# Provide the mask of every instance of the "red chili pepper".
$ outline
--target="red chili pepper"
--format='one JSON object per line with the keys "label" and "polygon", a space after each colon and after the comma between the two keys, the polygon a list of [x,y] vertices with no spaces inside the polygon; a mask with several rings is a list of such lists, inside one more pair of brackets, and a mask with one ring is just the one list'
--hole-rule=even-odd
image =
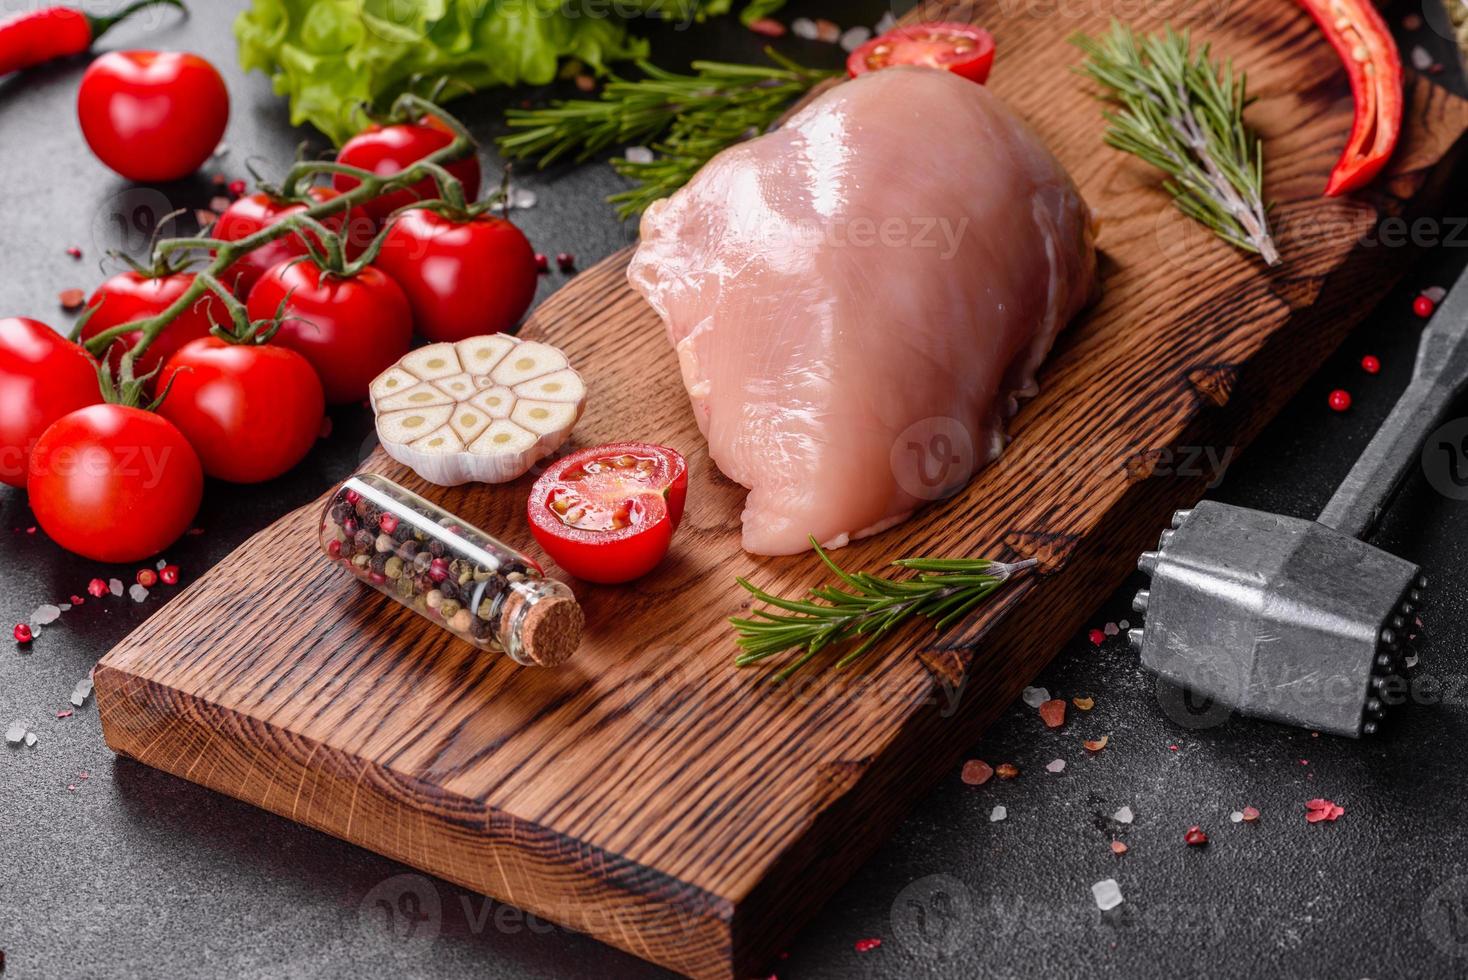
{"label": "red chili pepper", "polygon": [[1398,49],[1385,22],[1369,0],[1300,0],[1337,52],[1347,70],[1355,104],[1353,123],[1343,154],[1331,174],[1324,194],[1334,196],[1365,186],[1381,171],[1395,148],[1400,132],[1403,112],[1402,67]]}
{"label": "red chili pepper", "polygon": [[17,14],[0,21],[0,76],[58,58],[84,52],[107,30],[139,10],[149,6],[164,3],[184,9],[181,0],[137,0],[110,17],[96,17],[70,7],[51,7]]}

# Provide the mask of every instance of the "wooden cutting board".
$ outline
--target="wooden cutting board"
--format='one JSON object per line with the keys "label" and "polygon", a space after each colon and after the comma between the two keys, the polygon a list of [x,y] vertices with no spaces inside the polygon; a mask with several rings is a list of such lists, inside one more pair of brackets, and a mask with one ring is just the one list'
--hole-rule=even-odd
{"label": "wooden cutting board", "polygon": [[[316,553],[317,504],[288,515],[246,543],[111,651],[94,675],[104,733],[112,749],[523,908],[694,977],[740,977],[758,972],[1046,662],[1153,542],[1171,510],[1196,500],[1213,471],[1189,447],[1241,447],[1267,422],[1381,295],[1412,253],[1372,235],[1378,220],[1428,202],[1468,121],[1468,106],[1417,78],[1408,79],[1407,132],[1388,175],[1368,197],[1326,201],[1319,193],[1351,122],[1346,76],[1307,16],[1291,2],[1241,0],[1228,5],[1152,5],[1248,71],[1284,264],[1269,271],[1180,218],[1145,167],[1102,146],[1100,112],[1075,74],[1071,32],[1104,30],[1105,18],[1076,18],[1074,6],[934,4],[924,16],[985,22],[1001,44],[992,87],[1032,123],[1071,172],[1101,219],[1105,298],[1065,336],[1042,375],[1042,394],[1016,418],[1010,450],[956,497],[839,554],[851,567],[875,568],[904,553],[1039,558],[1040,569],[942,640],[918,628],[903,633],[856,671],[809,667],[803,683],[772,690],[758,672],[735,670],[728,617],[747,607],[733,580],[743,574],[780,593],[796,593],[825,579],[813,556],[757,559],[738,547],[742,489],[718,474],[695,427],[663,327],[625,282],[626,251],[579,276],[541,308],[522,333],[563,346],[590,383],[591,401],[574,446],[638,437],[678,447],[691,461],[689,512],[666,564],[630,588],[577,587],[590,623],[584,647],[566,668],[535,671],[477,652],[353,581]],[[447,490],[425,486],[378,451],[366,463],[535,555],[522,512],[530,477],[506,487]]]}

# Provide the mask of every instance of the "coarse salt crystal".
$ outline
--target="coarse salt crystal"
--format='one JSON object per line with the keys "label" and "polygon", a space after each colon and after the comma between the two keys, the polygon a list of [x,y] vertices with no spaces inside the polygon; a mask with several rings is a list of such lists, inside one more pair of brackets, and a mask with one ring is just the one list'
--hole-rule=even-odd
{"label": "coarse salt crystal", "polygon": [[25,721],[19,719],[12,722],[8,727],[5,734],[6,740],[9,744],[18,744],[24,739],[27,729],[27,725]]}
{"label": "coarse salt crystal", "polygon": [[63,603],[58,606],[59,611],[63,612],[69,611],[74,607],[69,603]]}
{"label": "coarse salt crystal", "polygon": [[120,579],[113,578],[108,581],[108,590],[115,596],[122,596],[124,592],[123,584]]}
{"label": "coarse salt crystal", "polygon": [[872,34],[871,30],[863,26],[859,26],[848,29],[840,36],[839,43],[843,50],[852,52],[871,38]]}
{"label": "coarse salt crystal", "polygon": [[1410,59],[1413,67],[1420,71],[1424,71],[1431,67],[1433,60],[1431,55],[1422,46],[1418,45],[1412,48],[1410,52]]}
{"label": "coarse salt crystal", "polygon": [[1128,620],[1123,619],[1118,622],[1119,631],[1125,631],[1130,628],[1130,624]]}
{"label": "coarse salt crystal", "polygon": [[1119,906],[1124,900],[1118,884],[1114,879],[1105,879],[1092,884],[1091,889],[1098,909],[1104,912]]}
{"label": "coarse salt crystal", "polygon": [[31,620],[32,624],[42,626],[51,624],[59,618],[62,611],[58,606],[50,604],[43,604],[32,613]]}
{"label": "coarse salt crystal", "polygon": [[1404,660],[1405,667],[1412,668],[1416,667],[1420,659],[1417,654],[1410,654]]}
{"label": "coarse salt crystal", "polygon": [[1134,821],[1134,816],[1133,812],[1129,806],[1124,806],[1113,814],[1113,819],[1119,823],[1130,824]]}
{"label": "coarse salt crystal", "polygon": [[159,559],[155,566],[156,570],[161,571],[166,567],[168,563],[166,559]]}
{"label": "coarse salt crystal", "polygon": [[875,26],[875,32],[880,35],[886,33],[894,28],[898,22],[896,16],[890,9],[881,17]]}
{"label": "coarse salt crystal", "polygon": [[628,162],[642,164],[652,163],[654,159],[654,154],[652,150],[645,146],[631,146],[626,148],[623,155]]}
{"label": "coarse salt crystal", "polygon": [[136,583],[129,587],[128,592],[129,596],[136,602],[140,603],[146,600],[149,594],[149,590],[140,584]]}
{"label": "coarse salt crystal", "polygon": [[808,40],[816,40],[819,35],[819,29],[814,21],[809,18],[802,17],[794,20],[791,24],[791,31],[798,37]]}
{"label": "coarse salt crystal", "polygon": [[991,811],[990,818],[990,822],[998,822],[1007,819],[1007,810],[1005,806],[1001,805],[996,805]]}
{"label": "coarse salt crystal", "polygon": [[1119,635],[1120,630],[1118,624],[1111,622],[1107,622],[1103,628],[1103,632],[1107,637]]}
{"label": "coarse salt crystal", "polygon": [[33,747],[37,741],[37,735],[33,732],[27,732],[25,735],[25,745],[28,747]]}
{"label": "coarse salt crystal", "polygon": [[[1431,286],[1422,290],[1421,294],[1429,299],[1434,303],[1439,303],[1446,296],[1446,291],[1444,287],[1440,286]],[[1465,2],[1465,6],[1468,6],[1468,2]]]}
{"label": "coarse salt crystal", "polygon": [[1240,811],[1233,811],[1230,816],[1230,821],[1233,823],[1241,823],[1244,819],[1244,814]]}
{"label": "coarse salt crystal", "polygon": [[535,191],[527,188],[512,187],[509,193],[508,201],[511,208],[518,210],[526,210],[535,207],[538,202],[538,196]]}
{"label": "coarse salt crystal", "polygon": [[1063,759],[1056,759],[1046,765],[1046,770],[1051,773],[1059,773],[1065,770],[1066,764]]}
{"label": "coarse salt crystal", "polygon": [[1051,698],[1048,689],[1041,687],[1026,687],[1022,693],[1022,699],[1025,704],[1032,708],[1037,708]]}

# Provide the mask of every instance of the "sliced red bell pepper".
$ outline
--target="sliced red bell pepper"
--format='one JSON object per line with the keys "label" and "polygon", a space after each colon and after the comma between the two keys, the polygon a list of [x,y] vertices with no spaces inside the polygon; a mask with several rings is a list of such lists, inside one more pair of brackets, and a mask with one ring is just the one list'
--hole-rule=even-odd
{"label": "sliced red bell pepper", "polygon": [[1325,195],[1334,196],[1365,186],[1381,171],[1394,150],[1400,133],[1403,111],[1402,66],[1397,46],[1385,22],[1369,0],[1300,0],[1338,53],[1348,73],[1355,104],[1353,123],[1345,148],[1328,181]]}

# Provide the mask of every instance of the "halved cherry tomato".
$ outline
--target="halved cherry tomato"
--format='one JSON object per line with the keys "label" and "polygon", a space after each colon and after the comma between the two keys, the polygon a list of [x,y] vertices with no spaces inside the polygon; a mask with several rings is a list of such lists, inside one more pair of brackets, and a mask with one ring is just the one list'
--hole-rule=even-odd
{"label": "halved cherry tomato", "polygon": [[586,581],[608,584],[625,583],[650,572],[665,556],[683,513],[687,488],[687,470],[684,458],[674,449],[630,441],[585,449],[558,460],[536,481],[529,498],[528,515],[533,536],[554,561],[571,574]]}
{"label": "halved cherry tomato", "polygon": [[325,403],[321,384],[310,362],[293,350],[271,344],[233,344],[212,336],[190,342],[171,357],[159,377],[159,389],[170,392],[156,411],[180,429],[198,453],[206,475],[236,483],[257,483],[280,476],[303,460],[320,435]]}
{"label": "halved cherry tomato", "polygon": [[[110,277],[101,284],[88,301],[87,307],[93,310],[82,331],[81,338],[87,340],[112,327],[148,318],[166,309],[192,285],[195,278],[194,273],[180,272],[158,277],[150,277],[133,269]],[[190,341],[208,336],[213,324],[228,325],[231,319],[223,304],[213,292],[206,291],[193,305],[165,327],[134,367],[134,374],[140,377],[166,361],[175,352]],[[107,353],[108,362],[115,367],[123,351],[132,347],[140,338],[140,331],[130,331],[114,341]]]}
{"label": "halved cherry tomato", "polygon": [[29,318],[0,318],[0,481],[20,488],[26,484],[29,457],[37,440],[53,422],[72,411],[101,401],[97,364],[83,348],[72,343],[45,324]]}
{"label": "halved cherry tomato", "polygon": [[847,61],[848,74],[852,77],[895,65],[916,65],[942,69],[979,83],[986,81],[993,63],[995,52],[995,41],[988,31],[969,24],[936,21],[896,28],[867,42],[852,52]]}
{"label": "halved cherry tomato", "polygon": [[190,526],[201,501],[204,475],[196,452],[176,426],[154,413],[114,404],[99,404],[76,410],[53,423],[40,438],[31,457],[27,488],[31,506],[41,528],[61,547],[87,558],[112,563],[134,562],[156,554],[177,540]]}
{"label": "halved cherry tomato", "polygon": [[272,319],[284,303],[283,323],[270,342],[297,351],[309,361],[320,377],[328,404],[336,405],[365,400],[372,380],[408,352],[412,338],[412,314],[403,290],[385,273],[369,264],[351,278],[324,271],[309,259],[284,261],[267,272],[253,288],[246,308],[252,320]]}
{"label": "halved cherry tomato", "polygon": [[[234,241],[247,237],[292,215],[306,210],[308,206],[305,202],[288,200],[261,191],[237,199],[221,214],[211,229],[212,237],[224,241]],[[284,261],[308,253],[300,235],[292,234],[280,238],[245,255],[230,266],[220,277],[241,299],[246,299],[254,285],[265,272]],[[346,241],[348,258],[363,251],[373,236],[368,220],[353,213]],[[323,203],[340,195],[330,187],[318,186],[307,189],[306,194],[314,203]],[[339,212],[321,221],[329,230],[340,233],[349,221],[347,213]]]}
{"label": "halved cherry tomato", "polygon": [[[439,120],[430,116],[417,123],[403,123],[385,126],[374,124],[345,143],[338,154],[337,161],[382,176],[391,176],[452,142],[454,134]],[[362,210],[375,221],[381,221],[394,211],[418,201],[440,197],[437,185],[430,177],[411,186],[375,199],[363,205]],[[473,202],[478,196],[481,174],[478,158],[472,155],[448,164],[445,168],[463,183],[466,200]],[[360,181],[351,175],[335,174],[332,187],[343,194],[359,185]]]}

